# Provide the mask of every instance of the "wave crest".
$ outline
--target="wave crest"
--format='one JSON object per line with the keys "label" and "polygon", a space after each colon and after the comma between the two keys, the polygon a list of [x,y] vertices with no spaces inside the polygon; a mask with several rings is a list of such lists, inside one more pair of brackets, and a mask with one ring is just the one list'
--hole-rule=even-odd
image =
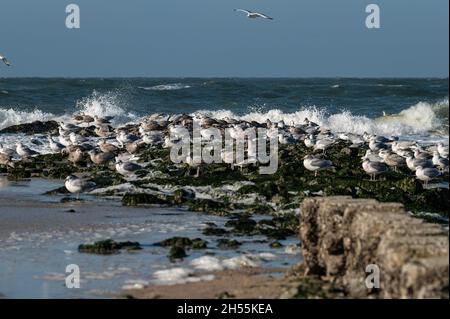
{"label": "wave crest", "polygon": [[424,102],[420,102],[396,114],[373,119],[364,116],[354,115],[349,111],[345,110],[340,113],[329,114],[325,108],[320,108],[315,106],[305,107],[296,112],[290,113],[286,113],[278,109],[273,109],[267,112],[259,111],[254,111],[240,116],[229,110],[209,111],[204,110],[196,112],[220,119],[229,118],[235,118],[250,121],[263,122],[269,119],[276,122],[283,120],[287,124],[302,124],[306,118],[321,125],[330,129],[335,132],[346,132],[359,134],[368,133],[388,136],[393,135],[399,136],[417,134],[424,134],[428,135],[431,132],[440,135],[448,135],[448,113],[449,105],[447,99],[434,104]]}
{"label": "wave crest", "polygon": [[184,84],[180,83],[176,83],[174,84],[168,84],[158,85],[150,87],[138,87],[138,88],[143,90],[160,91],[165,91],[178,90],[191,88],[191,86],[189,85]]}
{"label": "wave crest", "polygon": [[55,119],[57,117],[53,114],[44,112],[37,108],[32,111],[18,111],[11,108],[0,108],[0,129],[15,125],[24,123],[28,123],[36,121],[47,121]]}

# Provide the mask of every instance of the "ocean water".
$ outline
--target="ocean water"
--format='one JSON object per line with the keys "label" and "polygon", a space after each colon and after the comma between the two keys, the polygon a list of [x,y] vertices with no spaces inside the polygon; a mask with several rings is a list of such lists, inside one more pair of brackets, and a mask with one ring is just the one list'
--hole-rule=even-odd
{"label": "ocean water", "polygon": [[449,89],[448,79],[243,79],[185,78],[163,79],[152,78],[122,79],[0,79],[0,129],[8,126],[37,120],[64,119],[75,113],[82,111],[90,115],[115,116],[115,125],[135,121],[141,117],[155,112],[174,113],[189,113],[204,112],[218,118],[233,117],[249,120],[264,121],[268,118],[275,121],[283,119],[289,124],[302,122],[306,117],[337,132],[368,133],[426,138],[437,137],[448,139]]}

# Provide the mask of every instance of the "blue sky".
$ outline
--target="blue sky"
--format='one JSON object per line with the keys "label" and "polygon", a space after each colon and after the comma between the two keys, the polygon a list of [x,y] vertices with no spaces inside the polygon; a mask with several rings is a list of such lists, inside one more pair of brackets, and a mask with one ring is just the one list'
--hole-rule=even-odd
{"label": "blue sky", "polygon": [[[97,0],[2,0],[0,15],[0,51],[15,64],[10,69],[0,65],[0,77],[27,76],[100,77],[120,76],[177,77],[381,77],[448,77],[449,44],[448,39],[448,0],[211,0],[129,0],[125,1]],[[379,4],[381,11],[381,29],[371,31],[365,27],[365,6],[371,3]],[[79,4],[81,11],[81,30],[70,30],[65,27],[65,7],[70,3]],[[244,8],[263,12],[274,17],[275,21],[246,19],[241,13],[232,12],[234,8]]]}

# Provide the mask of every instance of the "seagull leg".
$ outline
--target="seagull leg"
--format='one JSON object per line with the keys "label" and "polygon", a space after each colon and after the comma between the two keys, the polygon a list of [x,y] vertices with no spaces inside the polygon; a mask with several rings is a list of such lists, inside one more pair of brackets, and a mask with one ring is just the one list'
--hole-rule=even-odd
{"label": "seagull leg", "polygon": [[200,174],[200,166],[197,167],[197,171],[195,177],[196,178],[198,178]]}

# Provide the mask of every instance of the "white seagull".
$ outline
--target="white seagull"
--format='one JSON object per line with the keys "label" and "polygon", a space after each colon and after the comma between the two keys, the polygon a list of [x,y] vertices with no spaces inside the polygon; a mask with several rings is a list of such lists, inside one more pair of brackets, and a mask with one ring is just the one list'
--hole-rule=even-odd
{"label": "white seagull", "polygon": [[10,66],[11,66],[10,62],[8,61],[6,57],[1,54],[0,55],[0,60],[4,62],[5,65]]}
{"label": "white seagull", "polygon": [[239,12],[243,12],[247,14],[247,17],[253,19],[258,18],[262,18],[272,20],[274,19],[264,14],[257,12],[253,12],[248,10],[240,9],[234,9],[234,11]]}
{"label": "white seagull", "polygon": [[433,179],[439,177],[441,174],[438,169],[434,168],[426,167],[424,168],[420,166],[416,168],[416,176],[418,180],[424,181],[425,185],[425,187],[428,186],[428,182]]}
{"label": "white seagull", "polygon": [[65,186],[66,188],[69,192],[77,194],[77,199],[78,199],[81,192],[84,192],[93,189],[96,185],[94,182],[88,181],[78,177],[74,175],[69,175],[65,180]]}
{"label": "white seagull", "polygon": [[329,169],[333,168],[333,164],[332,162],[328,160],[315,158],[315,157],[311,155],[308,155],[304,157],[304,159],[303,163],[305,168],[310,171],[313,171],[316,178],[318,171],[323,170]]}

